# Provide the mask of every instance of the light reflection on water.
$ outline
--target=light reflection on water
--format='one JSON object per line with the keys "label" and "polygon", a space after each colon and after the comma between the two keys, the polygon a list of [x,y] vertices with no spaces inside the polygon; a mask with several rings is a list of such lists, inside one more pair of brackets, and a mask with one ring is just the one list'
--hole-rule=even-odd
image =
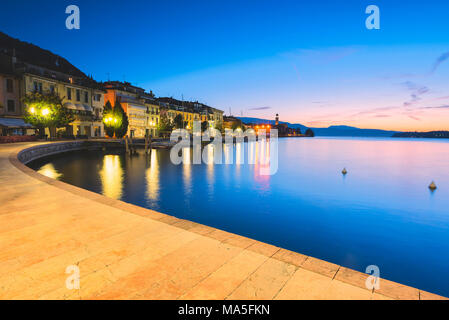
{"label": "light reflection on water", "polygon": [[159,199],[160,183],[160,175],[158,159],[158,151],[153,151],[150,156],[150,162],[149,167],[146,171],[146,179],[147,193],[147,198],[156,203]]}
{"label": "light reflection on water", "polygon": [[[253,238],[358,270],[363,272],[368,265],[379,265],[382,277],[449,296],[449,279],[446,275],[449,260],[449,142],[428,140],[290,138],[279,140],[279,171],[273,176],[260,175],[260,170],[269,153],[269,145],[251,142],[224,149],[222,159],[234,159],[234,164],[192,164],[192,151],[187,149],[183,156],[187,163],[176,166],[171,164],[168,150],[154,150],[148,158],[142,153],[131,158],[122,154],[104,154],[97,152],[72,153],[51,158],[51,162],[46,161],[36,162],[31,166],[59,179],[108,196]],[[432,194],[427,187],[434,179],[439,189]],[[205,155],[213,158],[213,150],[206,149]],[[346,177],[340,173],[345,166],[349,170]],[[244,160],[242,164],[235,163],[239,159]]]}
{"label": "light reflection on water", "polygon": [[48,163],[47,163],[38,170],[38,173],[53,179],[57,179],[61,177],[63,175],[57,171],[56,170],[53,165],[54,164]]}
{"label": "light reflection on water", "polygon": [[116,199],[122,199],[123,179],[123,171],[120,156],[116,155],[105,155],[103,161],[103,169],[99,172],[102,184],[102,194],[108,197]]}

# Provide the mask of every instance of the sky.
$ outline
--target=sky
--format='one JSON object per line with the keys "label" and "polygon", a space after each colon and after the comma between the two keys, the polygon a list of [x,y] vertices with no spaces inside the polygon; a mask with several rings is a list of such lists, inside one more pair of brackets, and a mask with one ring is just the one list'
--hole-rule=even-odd
{"label": "sky", "polygon": [[[314,127],[326,127],[332,125],[348,125],[357,127],[407,131],[449,130],[449,1],[428,0],[424,1],[410,0],[320,0],[310,1],[194,0],[184,1],[162,0],[95,1],[55,0],[17,0],[0,2],[0,31],[21,40],[33,43],[62,56],[98,81],[123,80],[152,91],[158,96],[171,96],[178,99],[197,100],[239,116],[273,119],[277,112],[282,120]],[[364,24],[368,16],[365,12],[367,5],[378,5],[380,12],[380,30],[368,30]],[[80,30],[66,29],[66,7],[73,4],[80,8]]]}

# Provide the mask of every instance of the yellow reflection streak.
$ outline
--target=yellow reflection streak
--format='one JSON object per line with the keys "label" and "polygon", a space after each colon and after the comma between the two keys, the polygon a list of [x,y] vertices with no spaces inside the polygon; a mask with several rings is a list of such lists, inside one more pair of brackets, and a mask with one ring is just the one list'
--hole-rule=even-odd
{"label": "yellow reflection streak", "polygon": [[232,164],[233,162],[233,152],[232,148],[233,146],[228,144],[224,144],[224,150],[225,164]]}
{"label": "yellow reflection streak", "polygon": [[254,164],[256,163],[255,150],[257,142],[248,142],[248,164]]}
{"label": "yellow reflection streak", "polygon": [[213,145],[208,145],[206,146],[207,150],[207,157],[208,161],[207,170],[207,180],[209,188],[209,194],[213,194],[214,190],[214,160],[213,162],[214,156],[214,149]]}
{"label": "yellow reflection streak", "polygon": [[241,143],[236,143],[236,164],[239,165],[243,164],[244,162],[244,153],[243,155],[244,148],[242,148],[242,144],[244,143],[239,142]]}
{"label": "yellow reflection streak", "polygon": [[187,148],[183,148],[183,176],[184,190],[185,194],[191,194],[192,184],[192,178],[191,173],[192,167],[191,169],[192,163],[191,165],[190,149],[188,146]]}
{"label": "yellow reflection streak", "polygon": [[148,198],[154,201],[155,201],[159,200],[160,182],[160,173],[157,152],[157,150],[151,150],[150,166],[147,170],[146,172],[147,188],[147,194]]}
{"label": "yellow reflection streak", "polygon": [[121,166],[120,157],[117,155],[105,155],[103,162],[103,167],[100,172],[100,176],[102,184],[103,194],[108,197],[116,199],[120,199],[122,195],[123,183],[123,170]]}
{"label": "yellow reflection streak", "polygon": [[63,175],[57,171],[51,163],[49,163],[40,168],[41,169],[37,172],[43,175],[53,179],[57,179]]}

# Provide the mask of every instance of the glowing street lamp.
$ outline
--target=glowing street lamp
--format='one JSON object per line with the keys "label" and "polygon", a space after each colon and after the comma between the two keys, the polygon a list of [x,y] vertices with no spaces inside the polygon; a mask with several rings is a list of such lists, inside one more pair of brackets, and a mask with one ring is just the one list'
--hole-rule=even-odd
{"label": "glowing street lamp", "polygon": [[32,106],[29,110],[29,111],[31,114],[35,114],[36,112],[35,108],[33,107]]}
{"label": "glowing street lamp", "polygon": [[117,118],[113,117],[106,117],[108,118],[104,118],[104,122],[107,124],[111,123],[115,123],[115,125],[118,121]]}
{"label": "glowing street lamp", "polygon": [[50,114],[50,110],[47,108],[45,108],[41,110],[42,117],[43,115],[44,117],[49,115]]}

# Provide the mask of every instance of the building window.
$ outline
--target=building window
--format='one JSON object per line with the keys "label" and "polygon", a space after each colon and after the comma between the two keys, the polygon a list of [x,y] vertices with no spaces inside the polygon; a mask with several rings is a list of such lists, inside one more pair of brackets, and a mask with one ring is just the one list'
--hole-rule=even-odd
{"label": "building window", "polygon": [[42,93],[42,83],[40,82],[34,81],[34,91],[37,92]]}
{"label": "building window", "polygon": [[54,85],[50,85],[50,93],[53,94],[55,93],[55,86]]}
{"label": "building window", "polygon": [[7,103],[7,108],[8,112],[15,112],[15,101],[13,100],[8,100]]}
{"label": "building window", "polygon": [[81,96],[81,93],[79,89],[76,89],[76,101],[80,101],[81,99],[80,94]]}
{"label": "building window", "polygon": [[67,98],[68,100],[72,100],[72,92],[71,88],[67,88]]}
{"label": "building window", "polygon": [[88,100],[88,92],[84,92],[84,102],[86,103],[90,102]]}
{"label": "building window", "polygon": [[11,79],[6,79],[6,84],[7,92],[9,93],[13,93],[13,80]]}

